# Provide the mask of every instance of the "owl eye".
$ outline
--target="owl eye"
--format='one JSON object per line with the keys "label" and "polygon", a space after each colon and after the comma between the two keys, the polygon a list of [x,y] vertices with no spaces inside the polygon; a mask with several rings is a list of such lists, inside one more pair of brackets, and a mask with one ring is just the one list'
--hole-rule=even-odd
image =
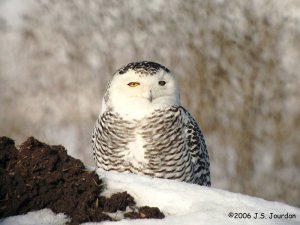
{"label": "owl eye", "polygon": [[167,83],[164,81],[159,81],[159,83],[158,81],[159,85],[163,86]]}
{"label": "owl eye", "polygon": [[138,82],[131,82],[127,84],[128,86],[133,87],[139,86],[141,84]]}

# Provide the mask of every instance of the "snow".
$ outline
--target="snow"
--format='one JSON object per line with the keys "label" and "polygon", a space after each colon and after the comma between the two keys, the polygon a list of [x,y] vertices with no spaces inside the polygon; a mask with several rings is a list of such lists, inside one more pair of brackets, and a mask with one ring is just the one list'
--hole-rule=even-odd
{"label": "snow", "polygon": [[[300,224],[300,209],[298,209],[282,203],[266,201],[262,199],[209,187],[204,187],[193,184],[189,184],[172,180],[167,180],[136,175],[114,172],[106,172],[102,170],[97,170],[98,174],[106,181],[108,191],[105,191],[107,195],[120,191],[126,191],[135,198],[137,205],[141,206],[145,205],[157,207],[166,214],[165,220],[139,220],[135,221],[129,220],[123,220],[113,224],[124,225],[127,224],[170,224],[174,225],[179,224],[194,225],[196,221],[201,221],[201,224]],[[296,214],[297,220],[273,219],[265,219],[261,221],[253,219],[233,219],[228,217],[229,212],[240,213],[249,213],[254,216],[254,213],[269,213],[280,214],[285,213]],[[111,222],[100,223],[103,224],[112,224]]]}
{"label": "snow", "polygon": [[35,224],[44,225],[61,225],[65,224],[68,220],[68,218],[62,213],[57,214],[53,213],[50,209],[44,209],[38,211],[30,212],[25,215],[16,216],[10,217],[7,218],[3,221],[0,220],[0,224],[3,225],[37,225]]}
{"label": "snow", "polygon": [[[155,207],[159,207],[162,212],[166,215],[166,219],[160,220],[156,219],[132,220],[127,219],[116,222],[86,223],[84,225],[97,225],[95,224],[108,225],[112,224],[121,225],[133,224],[150,225],[171,225],[219,224],[256,224],[272,224],[293,225],[300,224],[300,209],[281,203],[268,201],[258,198],[209,187],[205,187],[171,180],[167,180],[131,174],[114,172],[107,172],[99,169],[97,172],[99,176],[105,180],[107,189],[103,194],[108,196],[115,192],[126,191],[135,198],[138,206],[142,206],[146,205]],[[9,217],[0,223],[4,225],[27,224],[62,224],[66,221],[66,217],[62,214],[55,215],[49,210],[40,210],[42,211],[32,212],[22,216]],[[270,212],[277,215],[288,213],[297,217],[293,219],[269,219]],[[250,215],[252,219],[239,219],[229,218],[228,214],[232,212],[235,213],[245,213]],[[263,212],[267,219],[254,219],[256,212],[258,216]]]}

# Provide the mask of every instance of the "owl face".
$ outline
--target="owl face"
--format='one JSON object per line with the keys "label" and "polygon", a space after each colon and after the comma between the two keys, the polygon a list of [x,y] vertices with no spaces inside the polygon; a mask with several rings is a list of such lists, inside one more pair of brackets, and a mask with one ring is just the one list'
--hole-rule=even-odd
{"label": "owl face", "polygon": [[133,66],[128,69],[125,67],[122,68],[115,74],[108,90],[108,99],[103,103],[105,108],[110,107],[116,112],[125,117],[135,118],[138,119],[148,115],[156,109],[158,109],[175,105],[180,105],[178,85],[175,78],[168,69],[158,64],[150,62],[137,62],[137,63],[128,64]]}

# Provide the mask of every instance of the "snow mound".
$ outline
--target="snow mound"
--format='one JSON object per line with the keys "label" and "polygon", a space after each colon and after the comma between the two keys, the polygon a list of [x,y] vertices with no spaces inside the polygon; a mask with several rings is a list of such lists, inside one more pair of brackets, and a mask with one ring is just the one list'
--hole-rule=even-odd
{"label": "snow mound", "polygon": [[[205,187],[171,180],[167,180],[117,172],[109,172],[98,169],[97,174],[103,179],[106,184],[107,188],[104,194],[109,195],[116,192],[126,191],[135,198],[137,205],[145,205],[157,207],[166,215],[166,218],[161,220],[155,219],[141,219],[133,220],[125,219],[117,222],[83,223],[86,225],[109,225],[113,224],[120,225],[185,225],[208,224],[220,224],[225,225],[238,224],[285,225],[300,225],[300,209],[281,203],[268,201],[258,198],[213,188]],[[59,214],[55,215],[51,210],[46,209],[19,216],[10,217],[0,221],[1,225],[12,225],[26,224],[30,225],[37,224],[53,224],[58,225],[63,224],[68,220],[64,214]],[[286,218],[283,216],[288,216],[293,218]]]}
{"label": "snow mound", "polygon": [[[182,225],[209,224],[278,224],[286,225],[291,224],[300,224],[300,209],[282,203],[266,201],[262,199],[222,190],[214,188],[205,187],[197,185],[180,182],[172,180],[167,180],[136,175],[114,172],[108,172],[98,169],[97,174],[106,181],[107,189],[106,194],[110,194],[116,192],[125,190],[134,197],[138,205],[145,205],[157,207],[167,216],[162,220],[124,220],[117,222],[105,222],[100,224],[112,224],[125,225],[130,224],[165,225],[170,224],[174,225],[178,224]],[[271,213],[278,215],[284,214],[295,215],[296,218],[289,219],[283,218],[274,218],[270,219]],[[228,214],[231,213],[241,213],[236,216],[245,218],[230,218]],[[264,213],[265,218],[260,220],[261,213]],[[256,214],[258,219],[254,219]],[[251,219],[246,217],[250,215]],[[85,223],[88,224],[96,224],[94,223]]]}

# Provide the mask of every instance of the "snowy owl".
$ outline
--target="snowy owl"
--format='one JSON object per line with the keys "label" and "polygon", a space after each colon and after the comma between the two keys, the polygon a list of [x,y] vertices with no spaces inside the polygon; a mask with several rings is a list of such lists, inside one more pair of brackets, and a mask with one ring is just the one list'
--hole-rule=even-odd
{"label": "snowy owl", "polygon": [[148,61],[134,62],[127,65],[118,70],[114,75],[112,80],[107,87],[106,92],[102,101],[102,109],[95,125],[92,137],[92,147],[97,167],[107,170],[112,170],[122,172],[128,172],[161,178],[172,179],[201,185],[210,186],[210,166],[208,154],[205,142],[199,127],[196,122],[186,109],[181,106],[179,95],[179,88],[174,76],[167,68],[157,63]]}

